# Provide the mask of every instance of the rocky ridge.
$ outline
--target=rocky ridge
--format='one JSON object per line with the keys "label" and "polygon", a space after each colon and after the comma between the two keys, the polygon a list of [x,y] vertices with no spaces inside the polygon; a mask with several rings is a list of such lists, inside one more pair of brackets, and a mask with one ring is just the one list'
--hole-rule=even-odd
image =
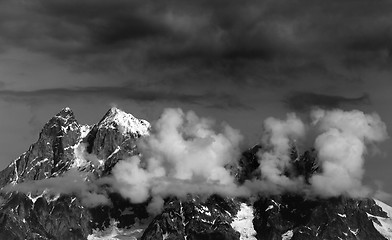
{"label": "rocky ridge", "polygon": [[[256,199],[248,199],[230,198],[214,195],[206,199],[196,196],[189,196],[184,200],[173,198],[166,198],[163,213],[152,218],[146,211],[147,203],[133,204],[116,193],[109,194],[112,205],[92,207],[85,206],[76,194],[54,194],[50,192],[22,192],[14,191],[1,194],[2,200],[0,204],[0,239],[137,239],[201,239],[267,239],[304,240],[313,239],[392,239],[391,207],[372,199],[354,199],[343,197],[327,199],[308,199],[303,196],[288,194],[273,196],[260,196]],[[148,135],[150,124],[116,108],[111,108],[100,121],[92,126],[80,125],[69,108],[65,108],[45,124],[36,143],[32,144],[29,149],[0,173],[0,188],[14,186],[24,182],[37,182],[47,179],[56,178],[74,170],[90,173],[97,178],[110,175],[112,167],[120,160],[138,153],[136,142],[138,138]],[[262,146],[257,145],[243,153],[237,166],[230,167],[239,184],[260,174],[257,170],[259,165],[258,151],[262,150]],[[311,150],[301,154],[293,147],[292,156],[293,174],[300,175],[307,179],[315,172],[320,171],[315,153]]]}
{"label": "rocky ridge", "polygon": [[[36,143],[32,144],[27,151],[14,161],[0,173],[0,188],[13,186],[22,183],[33,183],[48,179],[59,177],[72,170],[90,173],[94,173],[98,177],[110,172],[111,167],[120,159],[136,154],[136,147],[135,142],[137,138],[147,133],[150,126],[148,122],[136,118],[116,108],[111,108],[105,115],[103,119],[93,126],[79,125],[71,109],[65,108],[46,123],[42,130]],[[128,201],[122,200],[115,194],[111,195],[114,208],[109,211],[106,207],[86,208],[75,194],[64,194],[58,195],[47,192],[34,192],[24,193],[15,191],[2,194],[2,203],[0,209],[0,220],[2,224],[0,228],[0,239],[86,239],[93,229],[107,227],[110,223],[110,215],[117,215],[113,212],[127,208],[118,204],[129,205]]]}

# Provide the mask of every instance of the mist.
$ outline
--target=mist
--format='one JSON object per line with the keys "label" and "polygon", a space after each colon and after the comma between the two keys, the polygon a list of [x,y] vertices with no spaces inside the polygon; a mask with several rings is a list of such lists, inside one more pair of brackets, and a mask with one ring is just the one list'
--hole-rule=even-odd
{"label": "mist", "polygon": [[[310,121],[305,122],[292,112],[283,120],[271,117],[264,120],[260,142],[262,147],[257,154],[259,161],[258,177],[245,181],[243,185],[239,185],[230,169],[237,167],[240,154],[244,150],[240,147],[243,140],[241,133],[224,123],[217,126],[211,119],[198,117],[194,112],[184,112],[179,109],[166,109],[158,121],[154,124],[151,134],[138,143],[141,154],[118,162],[113,171],[113,187],[132,202],[139,203],[152,199],[149,209],[154,212],[159,212],[163,205],[165,197],[171,196],[184,197],[188,194],[196,194],[204,196],[215,194],[226,196],[243,196],[280,194],[286,192],[290,192],[325,198],[343,195],[354,197],[365,197],[374,192],[369,187],[362,184],[365,157],[368,152],[368,148],[388,138],[385,124],[376,113],[368,114],[356,110],[350,111],[313,109],[310,113]],[[309,142],[310,137],[317,155],[317,163],[320,171],[313,173],[309,181],[305,181],[304,176],[294,174],[293,165],[290,153],[292,147],[303,142]]]}
{"label": "mist", "polygon": [[314,146],[318,153],[318,157],[323,170],[322,174],[317,174],[312,177],[310,181],[315,194],[328,197],[331,196],[338,196],[343,194],[347,194],[354,197],[366,196],[372,192],[368,187],[362,185],[362,180],[365,170],[364,168],[365,156],[368,152],[368,147],[374,147],[376,143],[386,140],[388,136],[385,125],[377,114],[365,114],[357,110],[346,112],[339,110],[327,111],[319,109],[312,112],[313,125],[320,133],[315,140]]}
{"label": "mist", "polygon": [[131,201],[135,203],[141,203],[152,197],[153,199],[151,209],[159,209],[158,203],[163,204],[162,198],[170,196],[184,197],[188,194],[197,194],[204,195],[219,194],[227,196],[237,196],[249,194],[247,190],[237,185],[234,177],[225,166],[235,164],[241,153],[240,144],[243,138],[239,131],[223,123],[216,127],[213,120],[199,117],[192,111],[184,112],[180,109],[166,109],[159,120],[155,123],[151,134],[140,141],[138,145],[141,155],[132,157],[118,162],[113,169],[114,188]]}
{"label": "mist", "polygon": [[74,195],[78,197],[82,205],[89,207],[94,207],[102,205],[107,205],[111,204],[110,200],[107,195],[94,181],[94,177],[90,173],[77,171],[76,169],[71,169],[61,176],[39,180],[23,182],[15,185],[8,185],[1,189],[2,192],[19,192],[27,194],[38,195],[45,193],[53,196],[63,194]]}

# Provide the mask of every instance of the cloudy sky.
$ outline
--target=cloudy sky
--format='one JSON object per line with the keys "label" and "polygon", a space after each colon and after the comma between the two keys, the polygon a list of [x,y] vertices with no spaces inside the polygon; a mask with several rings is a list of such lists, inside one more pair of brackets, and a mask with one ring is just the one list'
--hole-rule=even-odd
{"label": "cloudy sky", "polygon": [[[199,115],[227,122],[246,136],[248,145],[258,143],[263,119],[269,116],[284,117],[287,112],[296,112],[305,119],[313,105],[325,108],[359,109],[366,112],[377,112],[390,130],[392,126],[391,102],[392,78],[392,2],[384,0],[267,0],[263,1],[203,0],[138,1],[128,0],[58,0],[44,1],[0,0],[0,168],[4,167],[28,148],[36,139],[43,124],[65,106],[71,107],[81,123],[91,124],[99,120],[111,105],[115,105],[139,117],[154,121],[166,107],[180,107],[186,110],[194,110]],[[392,156],[391,143],[390,139],[380,146],[379,154],[368,156],[366,178],[392,192],[391,179],[392,162],[388,159]]]}

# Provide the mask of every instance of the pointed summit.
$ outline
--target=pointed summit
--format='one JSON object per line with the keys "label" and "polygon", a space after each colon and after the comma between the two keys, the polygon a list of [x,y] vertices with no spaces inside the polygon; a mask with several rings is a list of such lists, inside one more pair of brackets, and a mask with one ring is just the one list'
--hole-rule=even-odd
{"label": "pointed summit", "polygon": [[98,124],[98,128],[104,128],[117,129],[123,134],[144,135],[148,135],[150,127],[150,123],[145,120],[136,118],[131,114],[127,113],[120,109],[116,107],[111,107]]}
{"label": "pointed summit", "polygon": [[[117,154],[128,154],[130,149],[136,149],[135,140],[138,138],[149,134],[150,127],[150,123],[144,120],[139,119],[130,114],[123,111],[115,107],[111,107],[106,113],[102,119],[96,124],[92,128],[84,139],[87,144],[86,152],[95,154],[100,159],[108,159]],[[105,162],[105,166],[109,169],[116,163],[111,161]]]}
{"label": "pointed summit", "polygon": [[68,107],[65,107],[48,121],[44,126],[41,132],[41,134],[56,136],[59,135],[63,135],[70,131],[74,132],[75,131],[79,131],[80,127],[79,124],[75,118],[73,111]]}
{"label": "pointed summit", "polygon": [[101,121],[108,118],[112,118],[117,115],[120,114],[127,114],[127,113],[116,107],[111,107],[106,113],[102,119]]}
{"label": "pointed summit", "polygon": [[10,183],[14,184],[27,181],[36,180],[40,180],[60,175],[64,172],[68,170],[71,165],[74,158],[74,149],[80,140],[80,126],[76,120],[71,109],[67,107],[63,109],[49,120],[42,129],[36,142],[30,145],[29,149],[7,167],[9,174],[6,178],[0,179],[0,188]]}
{"label": "pointed summit", "polygon": [[64,108],[60,111],[60,113],[64,112],[65,113],[73,114],[73,111],[70,109],[72,108],[66,107]]}
{"label": "pointed summit", "polygon": [[68,107],[63,108],[59,113],[58,113],[53,117],[56,118],[60,118],[64,120],[64,122],[67,122],[69,118],[70,119],[75,119],[75,117],[73,111]]}

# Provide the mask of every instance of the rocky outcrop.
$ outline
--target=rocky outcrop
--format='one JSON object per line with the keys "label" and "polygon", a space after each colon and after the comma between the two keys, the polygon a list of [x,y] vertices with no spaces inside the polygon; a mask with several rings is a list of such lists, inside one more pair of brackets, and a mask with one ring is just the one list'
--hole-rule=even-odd
{"label": "rocky outcrop", "polygon": [[234,170],[233,174],[236,178],[237,182],[240,184],[244,183],[246,179],[252,179],[259,176],[259,174],[257,171],[260,165],[259,162],[259,158],[257,154],[262,148],[262,146],[260,145],[255,145],[255,146],[243,152],[242,155],[239,160],[238,164],[238,168]]}
{"label": "rocky outcrop", "polygon": [[57,239],[62,240],[75,239],[85,239],[90,231],[90,213],[80,203],[76,197],[64,195],[60,196],[39,196],[34,198],[29,195],[14,192],[8,196],[6,202],[0,209],[0,239]]}
{"label": "rocky outcrop", "polygon": [[240,234],[233,229],[230,224],[233,220],[233,218],[239,209],[239,201],[234,199],[226,198],[214,195],[206,200],[201,199],[196,196],[189,196],[187,200],[183,200],[173,199],[166,202],[164,211],[154,219],[144,233],[141,240],[176,239],[199,240],[239,240]]}
{"label": "rocky outcrop", "polygon": [[265,197],[261,198],[254,203],[255,213],[254,224],[258,239],[268,240],[273,239],[281,239],[283,235],[290,233],[292,240],[343,239],[368,239],[383,240],[385,239],[375,228],[372,221],[367,214],[386,217],[386,213],[371,199],[352,199],[343,197],[326,199],[307,199],[302,196],[285,194],[281,196]]}

